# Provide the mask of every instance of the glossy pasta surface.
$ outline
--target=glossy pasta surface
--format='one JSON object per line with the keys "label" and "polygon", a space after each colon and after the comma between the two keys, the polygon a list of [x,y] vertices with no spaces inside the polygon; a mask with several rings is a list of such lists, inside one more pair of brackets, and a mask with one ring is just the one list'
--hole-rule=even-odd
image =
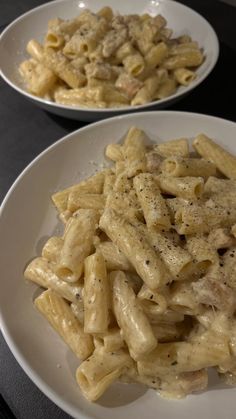
{"label": "glossy pasta surface", "polygon": [[25,278],[46,289],[35,301],[35,306],[81,361],[75,375],[83,395],[90,401],[96,401],[114,381],[141,383],[158,391],[161,396],[169,398],[180,398],[208,387],[208,368],[214,367],[227,384],[236,384],[236,199],[236,157],[227,152],[204,134],[199,134],[192,143],[197,154],[191,153],[187,138],[172,139],[162,144],[152,144],[145,133],[137,127],[131,127],[126,135],[122,144],[110,144],[104,152],[113,162],[112,166],[79,183],[52,195],[52,200],[65,227],[62,237],[51,237],[44,245],[41,256],[30,262],[25,271]]}

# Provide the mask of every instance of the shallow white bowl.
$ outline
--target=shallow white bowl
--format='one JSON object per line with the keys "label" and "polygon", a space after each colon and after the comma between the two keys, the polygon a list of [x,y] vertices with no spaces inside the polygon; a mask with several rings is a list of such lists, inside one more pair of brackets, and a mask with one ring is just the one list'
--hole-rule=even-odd
{"label": "shallow white bowl", "polygon": [[[211,25],[201,16],[191,9],[179,3],[169,0],[144,0],[132,1],[122,0],[118,1],[114,0],[57,0],[36,8],[20,17],[5,29],[0,38],[0,73],[7,83],[12,87],[39,106],[53,113],[69,118],[86,121],[93,121],[109,117],[127,112],[143,110],[158,109],[165,108],[182,97],[200,84],[209,74],[215,65],[219,54],[219,45],[217,37]],[[26,47],[28,41],[33,38],[42,41],[46,31],[48,19],[57,17],[69,19],[79,14],[83,8],[88,8],[95,12],[105,5],[110,5],[114,11],[124,14],[136,13],[140,14],[146,12],[152,15],[161,14],[167,19],[168,25],[174,31],[174,35],[189,34],[203,48],[206,58],[204,62],[197,71],[197,78],[187,87],[179,87],[176,93],[167,98],[144,105],[129,107],[102,109],[87,109],[62,105],[39,98],[28,93],[18,73],[18,68],[20,63],[27,58]]]}
{"label": "shallow white bowl", "polygon": [[24,265],[33,257],[40,254],[43,245],[48,237],[59,233],[59,224],[50,197],[53,192],[77,182],[94,172],[104,161],[104,149],[107,144],[119,141],[131,125],[135,125],[145,130],[153,141],[164,141],[172,138],[185,137],[193,137],[202,131],[229,150],[236,153],[236,124],[222,119],[198,114],[160,111],[125,115],[92,124],[65,137],[40,154],[22,173],[11,188],[2,205],[0,216],[0,264],[1,268],[0,291],[0,304],[1,328],[4,336],[16,359],[31,379],[47,396],[68,413],[76,418],[119,419],[129,418],[162,419],[196,419],[200,417],[210,419],[235,419],[235,389],[222,387],[213,376],[210,381],[209,391],[178,401],[169,401],[162,399],[152,390],[147,391],[144,387],[137,385],[114,384],[96,404],[89,403],[82,396],[75,380],[75,372],[78,362],[76,358],[42,317],[34,308],[33,301],[38,292],[38,287],[23,280]]}

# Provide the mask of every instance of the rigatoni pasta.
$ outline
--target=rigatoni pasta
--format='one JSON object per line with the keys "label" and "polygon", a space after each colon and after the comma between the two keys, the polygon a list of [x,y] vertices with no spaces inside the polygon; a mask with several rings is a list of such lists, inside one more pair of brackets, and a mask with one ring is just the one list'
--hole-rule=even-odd
{"label": "rigatoni pasta", "polygon": [[141,105],[165,98],[176,92],[178,86],[188,86],[197,76],[197,70],[204,60],[204,53],[199,45],[188,36],[183,35],[177,38],[172,37],[172,30],[168,28],[166,19],[162,15],[152,16],[148,14],[138,15],[115,15],[110,7],[106,7],[95,13],[86,9],[82,11],[80,15],[71,20],[53,19],[48,22],[48,28],[42,44],[33,39],[28,42],[26,49],[31,58],[21,63],[19,70],[29,92],[35,95],[64,105],[77,106],[89,108],[105,108]]}
{"label": "rigatoni pasta", "polygon": [[[64,233],[60,236],[53,236],[47,240],[42,249],[42,256],[33,259],[26,267],[24,277],[47,290],[34,300],[36,307],[82,362],[77,368],[76,379],[84,396],[91,401],[96,401],[115,380],[141,383],[158,391],[162,397],[181,398],[192,392],[206,389],[208,380],[208,368],[213,367],[228,382],[235,383],[236,371],[236,318],[236,186],[233,173],[235,157],[223,151],[211,140],[202,135],[196,137],[194,144],[200,155],[191,155],[187,138],[172,139],[168,142],[153,145],[141,128],[131,127],[126,135],[122,144],[109,145],[105,153],[112,161],[113,165],[88,179],[53,194],[52,200],[64,224]],[[172,47],[171,57],[175,58],[179,50],[183,52],[197,46],[187,40],[188,46],[180,42],[179,48]],[[146,55],[153,46],[139,40],[139,25],[133,28],[133,33]],[[123,59],[131,48],[129,43],[125,48],[121,45],[115,58]],[[60,40],[49,36],[47,42],[54,42],[55,51]],[[101,14],[105,20],[110,10],[105,8]],[[31,47],[35,54],[40,53],[32,42]],[[113,51],[104,46],[107,57]],[[163,28],[164,21],[159,19],[157,23]],[[65,31],[70,31],[70,26],[63,26]],[[220,177],[221,172],[230,179]],[[87,39],[89,51],[91,40]]]}

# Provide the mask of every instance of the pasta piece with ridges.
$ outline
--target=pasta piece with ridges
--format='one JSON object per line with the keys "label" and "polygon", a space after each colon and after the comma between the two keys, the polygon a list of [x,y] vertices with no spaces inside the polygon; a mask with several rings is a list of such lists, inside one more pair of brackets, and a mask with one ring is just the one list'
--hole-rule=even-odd
{"label": "pasta piece with ridges", "polygon": [[186,239],[186,247],[188,251],[193,257],[196,261],[197,263],[204,262],[210,267],[213,264],[217,264],[219,261],[219,257],[217,252],[213,245],[208,241],[206,237],[199,235],[195,235],[197,236],[187,236]]}
{"label": "pasta piece with ridges", "polygon": [[102,349],[98,348],[94,352],[89,358],[80,365],[76,372],[76,379],[84,396],[91,401],[97,400],[113,382],[119,378],[119,377],[127,368],[132,366],[133,361],[127,352],[121,349],[117,351],[107,352]]}
{"label": "pasta piece with ridges", "polygon": [[154,229],[148,229],[143,225],[139,224],[138,227],[139,230],[147,239],[156,252],[157,252],[164,263],[175,280],[180,280],[187,277],[190,273],[191,274],[194,268],[193,265],[193,261],[192,257],[189,252],[174,243],[171,239],[167,237],[163,234],[158,232]]}
{"label": "pasta piece with ridges", "polygon": [[130,262],[135,268],[137,272],[151,290],[163,285],[169,281],[170,277],[169,273],[160,259],[143,235],[129,222],[125,218],[118,215],[115,211],[106,208],[100,220],[100,227],[119,248],[126,256]]}
{"label": "pasta piece with ridges", "polygon": [[95,334],[94,340],[95,339],[96,339],[101,342],[100,343],[100,347],[103,347],[104,351],[109,352],[116,351],[120,349],[125,346],[125,343],[123,338],[121,335],[121,330],[117,327],[112,328],[108,329],[107,333],[101,334]]}
{"label": "pasta piece with ridges", "polygon": [[72,212],[72,213],[77,210],[81,208],[86,209],[102,210],[104,208],[105,204],[105,196],[102,194],[79,194],[76,192],[71,191],[69,195],[68,200],[68,210]]}
{"label": "pasta piece with ridges", "polygon": [[204,179],[201,177],[192,177],[188,176],[182,177],[173,177],[169,176],[159,175],[157,179],[160,189],[165,193],[179,197],[185,199],[195,200],[201,198],[203,193],[204,185]]}
{"label": "pasta piece with ridges", "polygon": [[81,297],[82,287],[81,283],[75,282],[72,284],[62,280],[55,274],[55,269],[56,265],[41,257],[33,259],[30,263],[25,270],[24,275],[25,279],[29,280],[35,283],[44,288],[48,288],[52,289],[58,293],[61,296],[67,300],[76,303]]}
{"label": "pasta piece with ridges", "polygon": [[42,257],[46,259],[51,262],[57,262],[57,259],[63,245],[63,240],[61,237],[53,236],[45,243],[45,244],[42,250]]}
{"label": "pasta piece with ridges", "polygon": [[102,254],[104,258],[106,265],[107,269],[111,271],[112,270],[134,271],[134,269],[127,258],[112,241],[102,241],[97,247],[97,248]]}
{"label": "pasta piece with ridges", "polygon": [[170,176],[179,177],[177,176],[183,177],[190,176],[207,178],[207,177],[216,175],[216,165],[208,160],[193,158],[185,158],[173,156],[165,159],[162,164],[161,167],[163,175]]}
{"label": "pasta piece with ridges", "polygon": [[101,252],[97,251],[97,252],[87,257],[84,262],[84,291],[83,295],[84,305],[84,331],[88,333],[103,333],[107,332],[109,321],[109,311],[108,313],[110,302],[110,286],[107,274],[105,262]]}
{"label": "pasta piece with ridges", "polygon": [[231,179],[236,179],[236,157],[227,151],[204,134],[200,134],[194,139],[193,144],[194,149],[203,157],[208,159],[212,161],[216,165],[217,169],[227,177]]}
{"label": "pasta piece with ridges", "polygon": [[170,140],[166,142],[155,145],[154,146],[154,150],[156,150],[162,157],[177,156],[185,157],[189,157],[189,149],[188,140],[185,138],[178,138],[180,139],[176,139]]}
{"label": "pasta piece with ridges", "polygon": [[156,346],[157,342],[149,322],[145,314],[142,309],[141,305],[134,292],[128,283],[125,274],[121,271],[115,271],[110,274],[110,279],[112,283],[113,295],[113,309],[119,326],[122,332],[124,339],[128,346],[132,358],[136,360],[153,350]]}
{"label": "pasta piece with ridges", "polygon": [[147,173],[143,173],[138,175],[134,178],[134,187],[136,191],[140,204],[143,210],[144,215],[148,228],[163,229],[169,230],[171,225],[168,209],[166,205],[165,201],[161,194],[156,178],[151,174]]}
{"label": "pasta piece with ridges", "polygon": [[87,358],[92,352],[94,347],[93,344],[92,337],[84,332],[83,327],[75,317],[72,312],[70,306],[66,303],[64,299],[59,296],[52,290],[47,290],[35,299],[34,303],[37,309],[44,315],[51,325],[57,332],[62,338],[79,359],[83,360]]}
{"label": "pasta piece with ridges", "polygon": [[99,214],[98,211],[90,209],[80,209],[78,213],[69,220],[69,225],[64,236],[64,241],[56,266],[56,272],[59,277],[69,282],[75,282],[82,276],[84,259],[93,251],[93,240],[99,218]]}
{"label": "pasta piece with ridges", "polygon": [[68,199],[69,195],[71,192],[79,194],[84,193],[93,193],[98,194],[102,193],[104,181],[105,173],[106,175],[106,170],[105,170],[101,172],[100,172],[77,184],[71,186],[67,188],[53,194],[52,195],[52,200],[59,212],[63,212],[67,209]]}

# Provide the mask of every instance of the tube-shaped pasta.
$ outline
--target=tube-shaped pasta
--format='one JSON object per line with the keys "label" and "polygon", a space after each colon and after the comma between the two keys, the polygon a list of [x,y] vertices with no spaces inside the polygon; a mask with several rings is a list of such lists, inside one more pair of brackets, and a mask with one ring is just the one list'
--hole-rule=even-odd
{"label": "tube-shaped pasta", "polygon": [[21,63],[19,70],[22,76],[25,80],[27,84],[28,90],[37,96],[44,97],[53,87],[57,79],[54,73],[49,69],[39,62],[35,61],[34,59],[30,59]]}
{"label": "tube-shaped pasta", "polygon": [[116,60],[117,60],[117,64],[122,63],[123,60],[127,57],[135,54],[135,49],[130,41],[127,41],[118,48],[115,54]]}
{"label": "tube-shaped pasta", "polygon": [[199,47],[197,42],[194,42],[190,39],[189,41],[185,42],[178,43],[171,46],[170,49],[169,54],[172,56],[181,55],[179,54],[184,54],[193,50],[199,50]]}
{"label": "tube-shaped pasta", "polygon": [[213,162],[219,171],[223,173],[226,176],[231,179],[236,179],[236,157],[234,156],[217,144],[211,139],[203,134],[199,134],[195,139],[193,143],[194,149],[204,158],[206,158]]}
{"label": "tube-shaped pasta", "polygon": [[48,290],[43,292],[40,296],[35,299],[34,303],[37,309],[44,315],[51,325],[57,332],[62,338],[79,359],[83,360],[87,358],[92,352],[94,347],[93,344],[92,337],[84,332],[83,327],[75,317],[72,312],[70,306],[66,303],[64,299],[59,296],[52,290]]}
{"label": "tube-shaped pasta", "polygon": [[63,55],[61,51],[56,52],[53,48],[49,48],[44,51],[44,61],[45,65],[57,75],[61,79],[66,83],[72,88],[77,88],[85,85],[86,81],[86,78],[83,73],[73,67],[68,59]]}
{"label": "tube-shaped pasta", "polygon": [[168,78],[162,82],[157,90],[154,95],[154,98],[152,99],[162,99],[171,95],[176,91],[176,83],[175,79],[171,78]]}
{"label": "tube-shaped pasta", "polygon": [[127,166],[127,176],[134,176],[140,172],[145,171],[146,165],[146,148],[145,144],[148,142],[148,138],[142,130],[135,127],[131,127],[128,132],[125,138],[124,143],[123,149],[125,162]]}
{"label": "tube-shaped pasta", "polygon": [[84,322],[84,305],[83,300],[81,297],[76,303],[72,303],[70,307],[74,315],[79,321],[83,326]]}
{"label": "tube-shaped pasta", "polygon": [[70,38],[76,30],[80,27],[82,22],[80,21],[83,13],[74,19],[68,20],[63,20],[59,18],[51,19],[49,20],[48,25],[48,29],[51,30],[53,29],[56,30],[56,27],[58,31],[64,35],[69,35]]}
{"label": "tube-shaped pasta", "polygon": [[180,344],[182,343],[178,342],[173,342],[169,343],[159,343],[157,347],[150,353],[137,362],[138,372],[141,375],[149,375],[153,376],[162,377],[166,374],[176,373],[180,372],[177,363],[177,350]]}
{"label": "tube-shaped pasta", "polygon": [[232,233],[232,234],[231,234],[229,229],[225,228],[218,228],[211,230],[209,234],[207,239],[213,249],[226,249],[235,245],[236,243],[235,239],[236,235],[235,233],[235,237],[231,236],[234,235],[233,226],[231,230]]}
{"label": "tube-shaped pasta", "polygon": [[56,50],[61,48],[63,47],[65,43],[65,39],[64,36],[51,28],[48,31],[45,38],[45,42],[44,44],[45,48],[52,48]]}
{"label": "tube-shaped pasta", "polygon": [[[134,191],[134,190],[129,191],[131,192],[110,192],[107,197],[106,204],[106,208],[114,209],[114,210],[122,216],[124,213],[126,219],[132,221],[130,222],[134,222],[141,217],[142,217],[140,204]],[[117,187],[117,182],[115,182],[114,187],[114,191]]]}
{"label": "tube-shaped pasta", "polygon": [[144,83],[131,75],[125,72],[121,72],[117,79],[115,83],[115,85],[121,92],[125,93],[127,97],[128,97],[130,101],[142,87]]}
{"label": "tube-shaped pasta", "polygon": [[148,310],[149,312],[158,313],[163,313],[166,311],[167,307],[167,301],[164,295],[156,291],[150,290],[145,283],[139,291],[137,296],[140,300],[143,307],[144,305]]}
{"label": "tube-shaped pasta", "polygon": [[210,243],[207,239],[206,237],[197,235],[198,236],[187,236],[186,241],[186,246],[189,252],[194,258],[197,262],[204,262],[208,264],[208,267],[215,263],[219,261],[218,253],[214,247],[214,243]]}
{"label": "tube-shaped pasta", "polygon": [[222,364],[225,362],[229,361],[231,356],[229,350],[228,339],[211,332],[206,331],[197,341],[193,343],[182,342],[179,346],[177,353],[177,360],[179,367],[180,371],[195,371],[204,368],[209,368],[210,366],[214,366]]}
{"label": "tube-shaped pasta", "polygon": [[207,180],[204,186],[204,196],[209,198],[218,195],[224,196],[224,198],[230,194],[236,194],[236,179],[223,179],[217,178],[213,176],[210,176]]}
{"label": "tube-shaped pasta", "polygon": [[132,200],[133,202],[133,206],[138,209],[140,206],[138,203],[137,197],[134,193],[132,180],[129,176],[126,170],[126,168],[124,163],[123,161],[121,162],[117,162],[116,165],[116,179],[114,183],[114,189],[113,187],[114,192],[122,193],[126,193],[128,196],[128,200]]}
{"label": "tube-shaped pasta", "polygon": [[108,6],[106,6],[104,7],[97,12],[97,15],[101,17],[107,19],[105,20],[111,21],[114,15],[113,16],[113,12],[112,9]]}
{"label": "tube-shaped pasta", "polygon": [[145,56],[145,62],[148,68],[151,70],[160,65],[167,56],[168,54],[168,49],[167,45],[163,42],[161,42],[157,44],[152,46],[149,50]]}
{"label": "tube-shaped pasta", "polygon": [[188,281],[179,282],[174,284],[171,290],[169,301],[169,307],[173,310],[182,313],[186,315],[194,316],[199,315],[203,312],[203,307],[193,291],[192,283]]}
{"label": "tube-shaped pasta", "polygon": [[72,213],[77,210],[81,208],[86,209],[102,210],[104,208],[105,204],[105,196],[102,194],[79,194],[76,192],[72,191],[69,195],[68,200],[68,210],[72,212]]}
{"label": "tube-shaped pasta", "polygon": [[176,311],[174,311],[168,308],[164,313],[157,312],[157,309],[154,313],[152,306],[142,304],[142,307],[144,311],[148,318],[151,325],[154,325],[162,323],[175,323],[184,321],[184,314]]}
{"label": "tube-shaped pasta", "polygon": [[169,157],[164,160],[162,164],[162,170],[163,174],[170,176],[180,177],[187,176],[201,177],[205,178],[216,175],[216,165],[208,160],[193,158]]}
{"label": "tube-shaped pasta", "polygon": [[171,226],[169,214],[165,201],[162,196],[159,189],[158,184],[154,175],[147,173],[143,173],[138,175],[134,179],[134,187],[136,191],[139,201],[141,205],[148,228],[164,229],[168,230]]}
{"label": "tube-shaped pasta", "polygon": [[110,209],[106,209],[103,214],[100,220],[100,228],[104,230],[109,237],[119,248],[126,256],[135,268],[139,276],[140,276],[150,289],[154,289],[168,282],[169,278],[169,274],[158,256],[143,235],[128,221]]}
{"label": "tube-shaped pasta", "polygon": [[209,228],[205,222],[204,212],[202,208],[198,205],[193,203],[192,207],[189,203],[184,205],[177,210],[175,214],[175,228],[178,234],[190,234],[203,233],[209,230]]}
{"label": "tube-shaped pasta", "polygon": [[68,210],[66,210],[64,211],[59,214],[59,218],[62,222],[63,224],[67,224],[68,220],[72,217],[73,214]]}
{"label": "tube-shaped pasta", "polygon": [[97,248],[102,254],[105,260],[106,266],[108,270],[115,270],[132,271],[134,270],[133,266],[132,266],[127,258],[119,249],[116,244],[110,241],[104,241],[99,244]]}
{"label": "tube-shaped pasta", "polygon": [[126,56],[122,61],[125,69],[128,73],[135,77],[139,76],[144,70],[145,66],[145,62],[144,59],[140,53],[136,52],[135,54]]}
{"label": "tube-shaped pasta", "polygon": [[142,280],[137,273],[128,271],[126,271],[125,274],[129,284],[137,296],[143,284],[143,282]]}
{"label": "tube-shaped pasta", "polygon": [[174,71],[174,76],[177,82],[182,85],[187,86],[194,80],[197,76],[195,72],[185,68],[179,68]]}
{"label": "tube-shaped pasta", "polygon": [[193,269],[193,261],[191,256],[189,252],[177,245],[169,238],[163,234],[158,232],[153,229],[146,230],[142,228],[141,231],[146,232],[146,236],[152,246],[159,254],[164,263],[167,267],[169,271],[173,276],[175,280],[179,279],[183,279],[191,273]]}
{"label": "tube-shaped pasta", "polygon": [[36,61],[41,62],[43,59],[43,46],[37,41],[33,39],[29,41],[26,48],[27,52],[31,55],[32,59],[33,57]]}
{"label": "tube-shaped pasta", "polygon": [[[88,25],[82,25],[80,29],[76,31],[70,39],[66,44],[62,52],[67,56],[72,58],[83,55],[88,56],[95,50],[97,46],[99,41],[104,35],[107,29],[108,23],[104,18],[99,19],[95,18],[95,21],[90,20],[89,24],[90,28],[88,28]],[[94,18],[90,13],[90,17]]]}
{"label": "tube-shaped pasta", "polygon": [[77,216],[71,217],[70,222],[65,234],[63,246],[58,259],[56,271],[59,277],[69,282],[73,282],[79,279],[82,274],[84,259],[90,254],[93,249],[93,239],[98,221],[99,215],[97,211],[90,209],[81,209]]}
{"label": "tube-shaped pasta", "polygon": [[103,57],[108,58],[114,55],[116,51],[127,39],[127,26],[123,24],[119,25],[119,29],[116,29],[109,31],[106,34],[101,43],[102,45],[102,53]]}
{"label": "tube-shaped pasta", "polygon": [[104,179],[106,171],[101,171],[103,172],[98,173],[79,183],[60,191],[53,194],[52,196],[52,200],[59,212],[63,212],[63,211],[67,210],[68,199],[71,192],[75,192],[79,195],[82,194],[93,193],[98,194],[102,193],[104,181]]}
{"label": "tube-shaped pasta", "polygon": [[61,296],[67,300],[76,303],[81,299],[82,288],[81,284],[77,283],[70,284],[65,281],[61,280],[54,272],[55,268],[54,264],[41,257],[33,259],[30,263],[25,270],[24,275],[25,278],[45,288],[49,288],[54,290]]}
{"label": "tube-shaped pasta", "polygon": [[85,259],[84,266],[84,291],[83,295],[84,301],[84,331],[88,333],[103,333],[107,332],[109,320],[108,312],[110,295],[110,290],[108,278],[107,276],[105,260],[100,252],[96,252]]}
{"label": "tube-shaped pasta", "polygon": [[126,94],[122,92],[118,89],[112,83],[108,84],[108,83],[104,85],[104,91],[103,93],[104,97],[104,101],[108,104],[118,103],[121,104],[128,104],[129,102],[129,100]]}
{"label": "tube-shaped pasta", "polygon": [[204,187],[204,179],[201,177],[192,177],[188,176],[182,177],[175,177],[159,175],[158,177],[158,181],[160,188],[163,192],[180,198],[194,200],[199,199],[202,195]]}
{"label": "tube-shaped pasta", "polygon": [[146,153],[146,169],[148,173],[154,173],[158,174],[159,172],[160,165],[163,159],[155,150],[151,150]]}
{"label": "tube-shaped pasta", "polygon": [[157,338],[158,342],[163,343],[165,343],[177,341],[181,340],[185,332],[188,330],[186,324],[185,326],[184,322],[180,322],[178,323],[161,323],[153,325],[152,324],[152,329],[156,338]]}
{"label": "tube-shaped pasta", "polygon": [[193,49],[188,51],[187,51],[178,55],[173,56],[166,59],[163,64],[164,67],[169,70],[174,70],[179,68],[188,67],[195,67],[201,65],[203,61],[204,57],[201,51],[197,49]]}
{"label": "tube-shaped pasta", "polygon": [[152,99],[154,96],[156,91],[160,85],[162,81],[162,77],[157,75],[159,74],[157,72],[156,74],[149,76],[144,82],[144,86],[147,90],[151,96]]}
{"label": "tube-shaped pasta", "polygon": [[211,366],[215,366],[229,359],[230,355],[227,341],[214,334],[206,333],[206,335],[194,343],[186,342],[182,342],[160,343],[156,349],[150,353],[144,358],[138,362],[138,371],[140,375],[156,375],[160,377],[164,377],[168,374],[174,374],[191,371],[196,371]]}
{"label": "tube-shaped pasta", "polygon": [[51,262],[57,262],[58,255],[60,252],[62,248],[63,244],[63,240],[61,237],[53,236],[52,235],[45,244],[42,250],[42,257],[46,259]]}
{"label": "tube-shaped pasta", "polygon": [[146,86],[143,86],[136,94],[134,98],[132,99],[131,104],[133,106],[142,105],[151,101],[152,99],[152,94]]}
{"label": "tube-shaped pasta", "polygon": [[189,149],[188,140],[185,138],[179,138],[155,145],[154,150],[156,151],[163,157],[177,156],[184,157],[189,157]]}
{"label": "tube-shaped pasta", "polygon": [[200,205],[194,202],[185,201],[176,211],[174,216],[175,220],[175,228],[179,234],[200,234],[208,232],[213,228],[222,227],[226,227],[232,225],[236,220],[236,212],[234,208],[220,206],[219,204],[215,204],[214,201],[209,200],[204,204]]}
{"label": "tube-shaped pasta", "polygon": [[106,157],[107,157],[111,160],[116,162],[117,161],[121,161],[124,159],[122,147],[120,144],[109,144],[106,148],[105,153]]}
{"label": "tube-shaped pasta", "polygon": [[111,352],[116,351],[123,347],[124,347],[124,340],[121,335],[121,330],[117,327],[113,327],[115,328],[108,329],[107,333],[103,334],[96,334],[95,339],[97,339],[106,352]]}
{"label": "tube-shaped pasta", "polygon": [[79,366],[76,372],[76,379],[84,396],[91,401],[97,400],[114,381],[124,372],[126,368],[131,367],[133,362],[128,353],[121,349],[117,351],[107,352],[101,348],[97,348],[91,356]]}
{"label": "tube-shaped pasta", "polygon": [[86,87],[70,89],[61,88],[54,92],[55,101],[62,104],[69,105],[76,105],[89,106],[89,104],[93,104],[93,106],[101,107],[105,107],[104,94],[104,90],[103,86],[91,87]]}
{"label": "tube-shaped pasta", "polygon": [[121,271],[115,271],[110,275],[113,286],[113,308],[118,324],[122,331],[122,333],[130,351],[132,358],[136,359],[136,360],[153,350],[157,346],[157,341],[147,318],[143,311],[139,302],[134,292],[127,282],[125,274]]}
{"label": "tube-shaped pasta", "polygon": [[112,172],[108,172],[105,177],[103,189],[103,194],[106,196],[113,191],[113,189],[116,178],[115,174],[111,171]]}

